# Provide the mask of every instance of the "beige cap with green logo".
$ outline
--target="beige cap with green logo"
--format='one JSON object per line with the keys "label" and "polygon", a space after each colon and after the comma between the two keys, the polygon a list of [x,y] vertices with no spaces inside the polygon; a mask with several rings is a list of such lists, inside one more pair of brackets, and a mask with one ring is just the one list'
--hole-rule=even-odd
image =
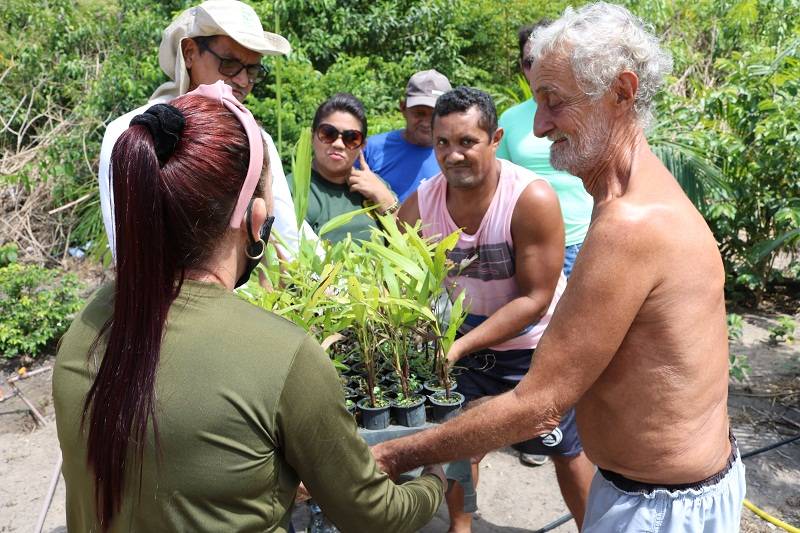
{"label": "beige cap with green logo", "polygon": [[264,31],[261,22],[252,7],[237,0],[208,0],[196,6],[185,10],[164,30],[159,51],[159,63],[162,69],[173,81],[163,84],[156,90],[151,99],[167,96],[177,97],[188,92],[189,79],[181,48],[181,41],[186,38],[205,36],[224,35],[228,36],[246,48],[264,55],[288,55],[291,51],[291,46],[285,38],[274,33]]}

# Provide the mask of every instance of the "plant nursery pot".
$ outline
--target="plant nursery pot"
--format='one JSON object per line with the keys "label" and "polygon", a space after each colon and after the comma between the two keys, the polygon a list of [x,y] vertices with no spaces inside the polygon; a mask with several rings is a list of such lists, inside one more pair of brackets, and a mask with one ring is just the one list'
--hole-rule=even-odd
{"label": "plant nursery pot", "polygon": [[[436,394],[436,393],[444,391],[444,389],[439,383],[438,379],[432,379],[434,380],[429,380],[424,383],[424,390],[430,395]],[[451,380],[450,390],[453,391],[457,389],[457,384],[455,380]]]}
{"label": "plant nursery pot", "polygon": [[407,427],[415,427],[422,426],[426,423],[425,401],[425,397],[420,395],[413,397],[415,401],[409,405],[397,405],[396,400],[392,402],[391,410],[393,416],[399,425]]}
{"label": "plant nursery pot", "polygon": [[369,406],[370,398],[365,398],[356,403],[361,413],[361,424],[363,428],[373,430],[384,429],[389,426],[390,416],[390,405],[388,404],[384,407],[380,407],[374,408]]}
{"label": "plant nursery pot", "polygon": [[355,390],[349,387],[344,387],[344,390],[345,398],[355,402],[359,395]]}
{"label": "plant nursery pot", "polygon": [[428,397],[432,405],[432,413],[433,421],[439,423],[445,422],[453,418],[459,414],[465,399],[463,395],[457,392],[451,390],[450,401],[446,401],[444,393],[440,392],[433,394]]}
{"label": "plant nursery pot", "polygon": [[389,388],[393,385],[399,383],[399,379],[396,375],[392,374],[386,374],[381,376],[379,380],[381,384]]}

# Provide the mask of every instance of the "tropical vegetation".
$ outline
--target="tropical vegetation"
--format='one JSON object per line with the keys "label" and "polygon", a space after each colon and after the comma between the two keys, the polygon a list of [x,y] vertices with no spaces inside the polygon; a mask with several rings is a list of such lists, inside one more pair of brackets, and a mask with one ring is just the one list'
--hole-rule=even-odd
{"label": "tropical vegetation", "polygon": [[[649,22],[675,57],[675,68],[658,100],[657,124],[650,136],[655,148],[708,221],[720,245],[728,276],[728,297],[756,305],[769,293],[798,294],[800,228],[800,3],[796,0],[623,0],[624,4]],[[105,123],[142,103],[165,78],[156,61],[161,32],[175,14],[195,2],[187,0],[18,0],[0,3],[0,218],[3,229],[0,244],[14,243],[22,260],[56,265],[71,249],[108,259],[97,194],[97,159]],[[527,97],[518,75],[516,29],[523,23],[557,15],[567,6],[586,2],[559,0],[378,0],[374,2],[336,2],[329,0],[252,0],[266,27],[287,36],[294,48],[290,58],[266,58],[267,80],[255,88],[246,102],[275,139],[286,166],[292,161],[295,145],[307,128],[317,104],[336,91],[350,91],[364,101],[369,113],[370,134],[401,126],[398,104],[409,75],[418,69],[437,68],[455,83],[480,87],[493,95],[500,111]],[[312,329],[318,316],[297,310],[296,317]],[[401,323],[406,307],[388,313]],[[332,313],[329,320],[350,320]],[[367,244],[359,252],[375,254]]]}

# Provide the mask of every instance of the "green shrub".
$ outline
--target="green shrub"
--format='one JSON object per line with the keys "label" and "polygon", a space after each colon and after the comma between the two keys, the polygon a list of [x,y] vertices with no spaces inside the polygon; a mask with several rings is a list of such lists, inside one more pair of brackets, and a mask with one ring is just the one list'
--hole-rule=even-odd
{"label": "green shrub", "polygon": [[[800,19],[800,3],[795,0],[673,0],[619,0],[652,25],[675,59],[675,68],[657,102],[657,128],[649,140],[703,214],[719,243],[726,270],[728,297],[758,302],[773,286],[800,274],[800,176]],[[335,92],[350,91],[365,102],[371,134],[403,127],[397,107],[408,77],[417,70],[437,68],[454,83],[479,87],[494,96],[499,112],[527,96],[518,85],[516,28],[543,17],[557,18],[566,5],[581,6],[585,0],[429,0],[377,0],[373,2],[335,2],[331,0],[249,0],[266,27],[288,37],[294,50],[289,58],[266,57],[267,79],[254,88],[246,103],[275,140],[286,168],[290,165],[292,149],[320,103]],[[158,66],[157,53],[161,32],[176,14],[198,0],[17,0],[0,2],[0,119],[0,155],[40,147],[33,159],[0,180],[32,187],[45,180],[52,184],[52,206],[41,206],[46,210],[89,195],[88,200],[57,216],[72,244],[106,250],[97,194],[97,160],[105,123],[145,102],[156,87],[167,79]],[[54,249],[63,250],[65,242],[53,242]]]}
{"label": "green shrub", "polygon": [[735,354],[730,354],[729,359],[729,374],[730,378],[737,382],[742,383],[747,379],[751,369],[747,355]]}
{"label": "green shrub", "polygon": [[743,335],[743,330],[744,322],[742,316],[735,313],[729,313],[727,316],[728,338],[730,342],[741,342]]}
{"label": "green shrub", "polygon": [[792,317],[784,315],[778,318],[778,324],[769,328],[769,336],[768,343],[771,345],[776,345],[782,342],[792,343],[794,340],[794,335],[796,328],[796,322]]}
{"label": "green shrub", "polygon": [[0,268],[5,266],[16,262],[18,257],[18,247],[12,243],[8,243],[0,246]]}
{"label": "green shrub", "polygon": [[82,303],[79,293],[82,285],[73,274],[60,275],[59,271],[38,266],[13,263],[0,269],[0,332],[0,357],[9,359],[19,355],[39,356],[45,348],[65,331],[73,314],[81,307]]}

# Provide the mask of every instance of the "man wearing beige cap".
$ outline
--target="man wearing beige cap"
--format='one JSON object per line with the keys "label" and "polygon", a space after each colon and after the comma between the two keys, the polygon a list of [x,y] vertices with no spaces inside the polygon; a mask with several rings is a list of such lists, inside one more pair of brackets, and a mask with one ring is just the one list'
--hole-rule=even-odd
{"label": "man wearing beige cap", "polygon": [[451,89],[451,84],[445,76],[433,69],[414,73],[407,85],[405,96],[400,103],[400,109],[406,121],[406,127],[402,130],[397,130],[370,137],[364,150],[365,158],[370,169],[388,183],[401,202],[417,188],[421,181],[438,174],[440,170],[433,151],[431,120],[434,106],[438,97]]}
{"label": "man wearing beige cap", "polygon": [[[158,87],[146,104],[112,121],[107,127],[102,144],[99,167],[99,184],[102,213],[110,250],[115,254],[115,234],[110,166],[110,158],[113,147],[120,135],[128,128],[131,118],[142,113],[152,105],[167,102],[203,84],[209,84],[221,80],[231,87],[236,98],[242,102],[256,83],[263,79],[265,71],[260,62],[263,55],[286,55],[292,50],[287,40],[279,35],[264,31],[256,13],[250,6],[236,0],[207,0],[199,5],[185,10],[164,30],[159,51],[159,64],[170,80]],[[290,256],[297,250],[298,232],[293,204],[277,150],[269,134],[262,130],[269,160],[275,215],[275,229],[285,241],[289,249],[283,251]],[[310,228],[303,229],[313,235]]]}

